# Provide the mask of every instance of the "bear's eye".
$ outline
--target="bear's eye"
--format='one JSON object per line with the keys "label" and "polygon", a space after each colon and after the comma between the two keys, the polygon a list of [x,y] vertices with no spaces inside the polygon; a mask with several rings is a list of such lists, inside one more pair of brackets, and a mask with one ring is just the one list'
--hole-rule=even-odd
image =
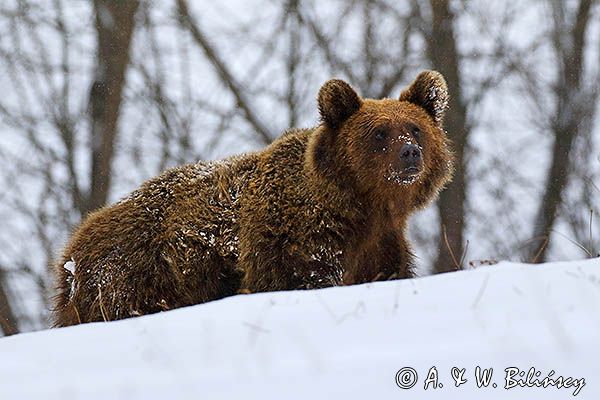
{"label": "bear's eye", "polygon": [[374,137],[377,141],[381,141],[387,138],[388,134],[387,129],[385,128],[377,128],[374,133]]}
{"label": "bear's eye", "polygon": [[421,130],[417,127],[413,127],[412,130],[412,134],[414,138],[418,140],[420,138],[421,134]]}

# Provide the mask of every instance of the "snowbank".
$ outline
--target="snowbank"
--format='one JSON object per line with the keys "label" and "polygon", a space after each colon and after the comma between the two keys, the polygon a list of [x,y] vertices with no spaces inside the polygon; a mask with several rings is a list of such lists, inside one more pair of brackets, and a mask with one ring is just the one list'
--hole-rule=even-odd
{"label": "snowbank", "polygon": [[[600,259],[577,262],[530,265],[504,263],[475,270],[417,279],[328,289],[238,296],[207,304],[129,320],[39,332],[0,339],[0,399],[255,399],[313,399],[317,398],[372,399],[482,399],[568,399],[585,382],[575,398],[600,399]],[[526,372],[534,366],[539,381],[548,376],[568,378],[569,388],[505,387],[506,369],[512,366]],[[411,389],[400,389],[395,381],[398,370],[413,367],[419,380]],[[475,377],[476,366],[494,371],[488,387],[478,388]],[[410,385],[411,371],[397,374],[401,384]],[[455,388],[460,372],[451,368],[464,368],[465,383]],[[440,385],[433,389],[434,365]],[[423,389],[428,374],[431,382],[427,390]]]}

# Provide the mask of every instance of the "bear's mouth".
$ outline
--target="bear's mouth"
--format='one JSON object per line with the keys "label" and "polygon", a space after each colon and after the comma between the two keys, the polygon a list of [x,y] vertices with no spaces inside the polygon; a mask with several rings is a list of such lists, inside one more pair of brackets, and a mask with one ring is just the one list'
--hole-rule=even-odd
{"label": "bear's mouth", "polygon": [[404,169],[401,173],[402,174],[407,176],[418,175],[421,171],[420,169],[415,166],[411,166]]}
{"label": "bear's mouth", "polygon": [[417,166],[412,166],[404,169],[400,170],[391,169],[388,173],[386,177],[387,180],[395,183],[401,185],[408,185],[412,184],[417,181],[422,171]]}

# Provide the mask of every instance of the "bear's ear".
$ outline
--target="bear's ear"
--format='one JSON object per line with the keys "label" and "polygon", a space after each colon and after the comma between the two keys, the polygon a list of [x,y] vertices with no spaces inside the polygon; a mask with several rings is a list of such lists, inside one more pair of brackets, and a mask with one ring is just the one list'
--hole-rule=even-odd
{"label": "bear's ear", "polygon": [[339,128],[343,122],[359,109],[362,103],[362,100],[349,84],[339,79],[333,79],[328,81],[320,88],[318,96],[318,108],[323,122],[328,126],[334,129]]}
{"label": "bear's ear", "polygon": [[433,71],[422,71],[416,78],[411,85],[402,92],[399,99],[401,101],[407,101],[423,108],[430,114],[438,126],[442,125],[445,114],[448,107],[449,97],[447,85],[445,79],[439,72]]}

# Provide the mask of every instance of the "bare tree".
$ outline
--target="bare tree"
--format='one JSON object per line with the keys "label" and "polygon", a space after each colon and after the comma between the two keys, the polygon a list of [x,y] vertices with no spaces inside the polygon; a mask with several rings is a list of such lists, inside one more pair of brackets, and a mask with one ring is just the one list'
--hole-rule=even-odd
{"label": "bare tree", "polygon": [[[15,248],[11,241],[22,242],[20,253],[1,258],[3,263],[10,263],[10,268],[2,268],[3,305],[0,309],[0,321],[15,321],[17,317],[31,317],[34,326],[38,326],[49,307],[43,307],[35,317],[31,316],[31,310],[23,309],[23,294],[18,290],[6,290],[13,286],[35,288],[37,293],[28,293],[28,297],[38,297],[43,304],[49,300],[51,286],[47,270],[63,238],[85,213],[104,203],[110,186],[110,167],[125,74],[137,2],[94,1],[98,44],[93,82],[88,100],[79,91],[85,78],[81,60],[86,60],[80,37],[86,35],[85,7],[74,13],[63,0],[40,4],[34,0],[5,3],[0,9],[7,40],[0,48],[3,72],[9,77],[9,95],[0,100],[0,111],[2,127],[11,131],[15,140],[4,142],[9,146],[0,148],[0,157],[5,164],[1,182],[12,187],[2,205],[2,212],[8,212],[3,206],[9,207],[12,215],[5,227],[21,232],[24,223],[35,240],[19,238],[19,232],[3,237],[3,249]],[[87,146],[92,162],[91,169],[81,168],[82,148]],[[86,141],[83,128],[88,114],[92,140]],[[26,146],[27,153],[14,152],[12,141]],[[14,330],[17,324],[10,322]]]}
{"label": "bare tree", "polygon": [[433,67],[444,75],[447,80],[451,97],[445,123],[448,134],[452,141],[455,158],[455,171],[453,180],[441,194],[438,201],[438,205],[441,227],[441,233],[438,248],[438,255],[434,265],[436,272],[447,272],[460,268],[460,261],[462,257],[465,219],[465,206],[467,186],[464,154],[471,129],[467,126],[466,109],[463,99],[458,51],[456,42],[455,23],[454,17],[450,10],[448,0],[431,0],[432,19],[431,28],[428,39],[428,51]]}
{"label": "bare tree", "polygon": [[94,0],[94,4],[96,16],[97,44],[97,53],[94,79],[90,92],[90,120],[92,143],[91,150],[92,154],[91,181],[89,197],[87,204],[86,211],[93,210],[105,204],[107,200],[111,181],[111,169],[117,132],[117,124],[121,103],[126,71],[129,63],[130,46],[134,30],[136,11],[139,5],[139,0],[120,1],[104,0]]}
{"label": "bare tree", "polygon": [[554,140],[550,166],[546,180],[546,184],[537,213],[531,243],[526,249],[525,259],[535,262],[542,262],[546,260],[549,241],[563,198],[563,191],[568,182],[572,163],[572,152],[576,139],[591,129],[597,108],[600,85],[600,71],[593,76],[585,76],[586,57],[591,53],[586,49],[587,36],[595,0],[579,0],[574,15],[570,15],[564,2],[552,1],[552,46],[555,54],[558,76],[554,91],[554,115],[550,115],[549,128]]}
{"label": "bare tree", "polygon": [[[2,184],[11,187],[1,203],[7,235],[2,237],[2,270],[4,293],[9,307],[0,308],[0,319],[11,319],[18,316],[20,329],[37,328],[46,310],[45,306],[34,312],[23,308],[23,295],[20,291],[21,283],[27,281],[32,292],[27,294],[29,298],[37,297],[43,302],[47,297],[48,282],[46,268],[54,252],[52,241],[58,227],[68,227],[74,221],[71,205],[80,202],[75,179],[65,183],[64,177],[77,174],[74,156],[76,138],[72,133],[81,114],[74,105],[72,96],[73,76],[71,56],[74,42],[71,30],[74,20],[66,21],[63,2],[56,0],[46,10],[33,1],[5,2],[1,7],[3,37],[9,39],[0,46],[2,70],[9,79],[4,81],[8,94],[0,100],[1,125],[11,139],[6,141],[0,152],[3,165]],[[16,152],[13,143],[25,145],[26,153]],[[53,53],[46,44],[50,39],[55,45]],[[70,140],[71,146],[64,150],[60,145]],[[36,322],[27,325],[29,318]],[[23,224],[27,227],[26,232],[21,228]]]}

